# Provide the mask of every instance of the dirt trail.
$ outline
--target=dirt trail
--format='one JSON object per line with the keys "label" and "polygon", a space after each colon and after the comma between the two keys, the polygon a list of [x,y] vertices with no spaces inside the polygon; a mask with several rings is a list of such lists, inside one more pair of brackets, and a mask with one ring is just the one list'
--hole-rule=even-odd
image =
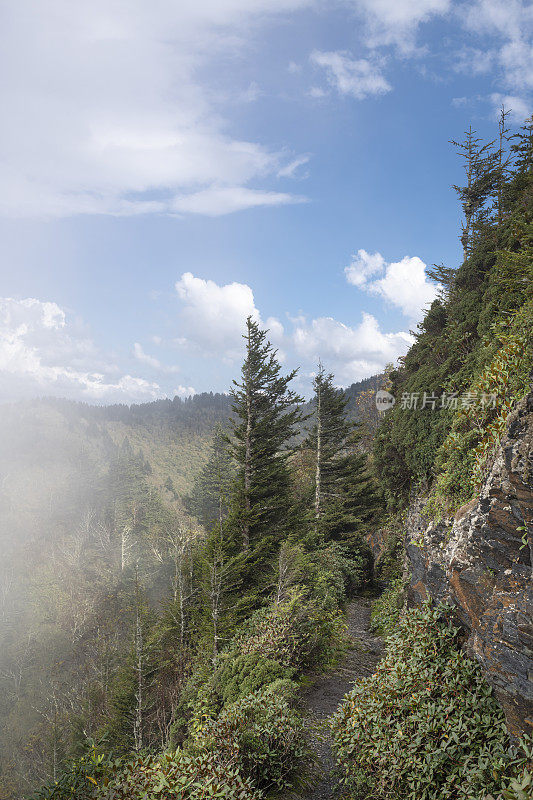
{"label": "dirt trail", "polygon": [[357,598],[348,605],[346,616],[347,633],[352,642],[352,645],[335,671],[316,678],[310,688],[305,691],[302,698],[307,718],[314,731],[314,748],[318,758],[317,779],[312,787],[298,796],[298,800],[332,800],[339,796],[336,787],[336,780],[333,772],[335,764],[331,744],[331,739],[326,721],[334,713],[344,696],[357,681],[372,674],[383,652],[383,641],[370,631],[370,617],[372,601],[366,598]]}

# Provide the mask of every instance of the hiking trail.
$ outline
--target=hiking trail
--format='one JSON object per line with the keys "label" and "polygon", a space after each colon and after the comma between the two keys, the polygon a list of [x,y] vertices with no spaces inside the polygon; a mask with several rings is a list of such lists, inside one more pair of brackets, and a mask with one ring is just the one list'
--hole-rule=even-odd
{"label": "hiking trail", "polygon": [[370,630],[370,617],[372,606],[372,600],[364,597],[357,597],[348,604],[346,612],[347,635],[350,641],[350,647],[335,669],[331,672],[315,677],[310,687],[302,693],[302,703],[304,711],[304,719],[308,721],[313,731],[313,748],[317,757],[317,777],[313,785],[296,796],[297,800],[333,800],[339,797],[339,791],[334,771],[335,761],[332,749],[332,742],[327,720],[336,710],[342,699],[353,687],[356,682],[372,674],[384,651],[384,642]]}

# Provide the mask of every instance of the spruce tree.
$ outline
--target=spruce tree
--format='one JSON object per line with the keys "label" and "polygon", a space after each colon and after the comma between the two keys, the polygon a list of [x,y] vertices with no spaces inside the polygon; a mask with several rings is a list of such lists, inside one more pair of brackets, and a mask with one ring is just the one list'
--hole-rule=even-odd
{"label": "spruce tree", "polygon": [[335,485],[324,507],[321,520],[321,529],[326,540],[343,544],[356,551],[361,550],[364,535],[368,530],[370,524],[375,522],[383,507],[383,502],[379,493],[376,482],[369,469],[368,455],[359,448],[360,436],[355,426],[345,444],[343,452],[335,462]]}
{"label": "spruce tree", "polygon": [[314,424],[304,444],[313,454],[314,468],[313,529],[317,540],[322,543],[335,542],[349,545],[350,549],[361,550],[362,536],[370,521],[381,506],[381,501],[376,492],[376,485],[368,470],[368,458],[359,445],[360,437],[356,425],[348,420],[346,414],[347,398],[345,392],[336,388],[331,374],[326,374],[321,364],[314,382]]}
{"label": "spruce tree", "polygon": [[450,141],[464,160],[464,167],[466,178],[466,186],[453,186],[460,199],[464,215],[461,239],[465,260],[471,255],[476,235],[479,231],[488,221],[490,212],[485,206],[486,202],[491,198],[498,184],[499,152],[494,149],[495,141],[483,144],[481,139],[476,137],[476,133],[470,125],[463,142]]}
{"label": "spruce tree", "polygon": [[227,440],[221,428],[217,428],[214,435],[208,460],[198,476],[190,496],[186,500],[187,510],[197,518],[201,525],[208,531],[215,523],[220,527],[227,515],[234,471],[234,466],[228,447]]}
{"label": "spruce tree", "polygon": [[336,493],[339,479],[338,458],[343,449],[350,431],[350,426],[346,418],[347,399],[344,392],[333,385],[333,374],[326,375],[324,368],[321,363],[313,383],[315,395],[313,400],[314,410],[314,423],[303,447],[312,450],[314,466],[314,491],[313,506],[314,528],[316,534],[323,533],[321,523],[325,507]]}
{"label": "spruce tree", "polygon": [[290,477],[288,464],[289,446],[301,417],[298,406],[303,399],[288,387],[298,371],[292,371],[286,376],[281,375],[281,366],[277,358],[277,353],[267,338],[267,334],[250,316],[246,323],[246,354],[242,369],[240,381],[235,381],[231,394],[233,401],[233,415],[228,443],[230,451],[237,466],[237,476],[233,486],[232,507],[226,530],[232,535],[238,554],[243,591],[247,591],[261,586],[270,563],[288,532],[290,500]]}

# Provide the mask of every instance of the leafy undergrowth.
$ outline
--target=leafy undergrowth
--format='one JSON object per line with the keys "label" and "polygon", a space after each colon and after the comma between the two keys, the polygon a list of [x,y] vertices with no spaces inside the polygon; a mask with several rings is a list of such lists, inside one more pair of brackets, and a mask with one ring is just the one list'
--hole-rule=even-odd
{"label": "leafy undergrowth", "polygon": [[399,618],[397,632],[389,638],[389,649],[374,675],[359,683],[347,696],[333,719],[332,726],[335,747],[344,782],[353,800],[484,800],[490,792],[496,797],[507,787],[506,775],[517,776],[525,764],[510,749],[503,713],[497,704],[476,663],[466,657],[457,647],[457,629],[446,619],[443,608],[426,607]]}
{"label": "leafy undergrowth", "polygon": [[396,629],[401,615],[404,598],[405,586],[405,580],[401,577],[397,577],[390,581],[387,587],[374,603],[371,615],[371,627],[374,632],[384,636],[391,634]]}

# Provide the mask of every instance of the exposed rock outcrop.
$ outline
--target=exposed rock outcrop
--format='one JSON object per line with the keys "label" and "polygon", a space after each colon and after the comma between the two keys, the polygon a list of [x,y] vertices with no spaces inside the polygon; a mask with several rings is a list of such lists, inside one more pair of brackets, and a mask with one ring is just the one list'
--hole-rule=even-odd
{"label": "exposed rock outcrop", "polygon": [[490,473],[477,500],[464,506],[452,521],[428,525],[421,508],[415,504],[411,511],[408,527],[407,551],[413,570],[408,602],[415,605],[428,596],[451,603],[467,635],[466,648],[479,661],[505,712],[510,732],[517,736],[525,732],[531,734],[533,726],[533,589],[532,574],[533,552],[533,392],[510,415],[506,435],[497,453]]}

